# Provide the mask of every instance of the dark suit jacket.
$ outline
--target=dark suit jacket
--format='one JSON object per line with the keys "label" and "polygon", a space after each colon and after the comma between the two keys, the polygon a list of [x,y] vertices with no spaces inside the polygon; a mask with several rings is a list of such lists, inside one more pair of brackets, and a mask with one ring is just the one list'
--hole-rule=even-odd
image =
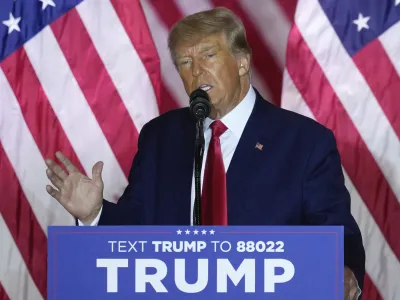
{"label": "dark suit jacket", "polygon": [[[311,119],[275,106],[266,101],[257,93],[256,103],[242,135],[227,172],[228,222],[232,225],[343,225],[345,230],[345,264],[353,270],[361,288],[363,285],[365,255],[360,231],[350,212],[350,197],[345,187],[340,158],[332,132]],[[144,126],[140,134],[138,151],[134,159],[129,178],[129,184],[117,205],[106,201],[98,225],[190,225],[191,188],[193,172],[195,131],[195,123],[191,116],[188,108],[182,108],[164,114],[152,120]],[[263,145],[262,151],[255,148],[257,142]]]}

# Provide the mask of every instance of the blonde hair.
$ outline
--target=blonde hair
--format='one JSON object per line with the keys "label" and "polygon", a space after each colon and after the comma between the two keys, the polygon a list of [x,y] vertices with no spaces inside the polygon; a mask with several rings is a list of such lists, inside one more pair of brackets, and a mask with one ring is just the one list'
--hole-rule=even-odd
{"label": "blonde hair", "polygon": [[247,54],[251,55],[252,51],[246,37],[246,32],[243,24],[239,17],[234,14],[231,10],[222,7],[218,7],[213,9],[189,15],[177,22],[172,28],[169,34],[168,41],[168,45],[172,60],[176,64],[176,57],[175,50],[179,44],[194,44],[201,39],[211,35],[223,33],[227,41],[229,49],[233,55],[243,54]]}

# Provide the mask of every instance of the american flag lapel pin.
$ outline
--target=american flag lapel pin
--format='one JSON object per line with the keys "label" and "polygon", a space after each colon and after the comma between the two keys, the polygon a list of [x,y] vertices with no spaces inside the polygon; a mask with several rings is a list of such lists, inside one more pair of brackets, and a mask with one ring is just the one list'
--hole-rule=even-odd
{"label": "american flag lapel pin", "polygon": [[261,151],[263,150],[263,145],[257,142],[255,148],[256,148]]}

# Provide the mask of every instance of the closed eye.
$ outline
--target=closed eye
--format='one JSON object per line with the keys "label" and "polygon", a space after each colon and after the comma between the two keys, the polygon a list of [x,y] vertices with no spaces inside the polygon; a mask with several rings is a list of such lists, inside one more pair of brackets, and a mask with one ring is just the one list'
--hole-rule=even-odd
{"label": "closed eye", "polygon": [[189,63],[191,61],[187,60],[184,60],[180,62],[180,65],[185,65]]}

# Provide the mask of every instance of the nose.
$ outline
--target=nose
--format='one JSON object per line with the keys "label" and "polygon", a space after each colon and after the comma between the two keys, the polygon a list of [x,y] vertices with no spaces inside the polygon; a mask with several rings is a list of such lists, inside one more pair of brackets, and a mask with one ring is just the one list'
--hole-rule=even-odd
{"label": "nose", "polygon": [[202,67],[200,63],[196,60],[195,59],[192,63],[192,74],[194,77],[198,77],[202,72]]}

